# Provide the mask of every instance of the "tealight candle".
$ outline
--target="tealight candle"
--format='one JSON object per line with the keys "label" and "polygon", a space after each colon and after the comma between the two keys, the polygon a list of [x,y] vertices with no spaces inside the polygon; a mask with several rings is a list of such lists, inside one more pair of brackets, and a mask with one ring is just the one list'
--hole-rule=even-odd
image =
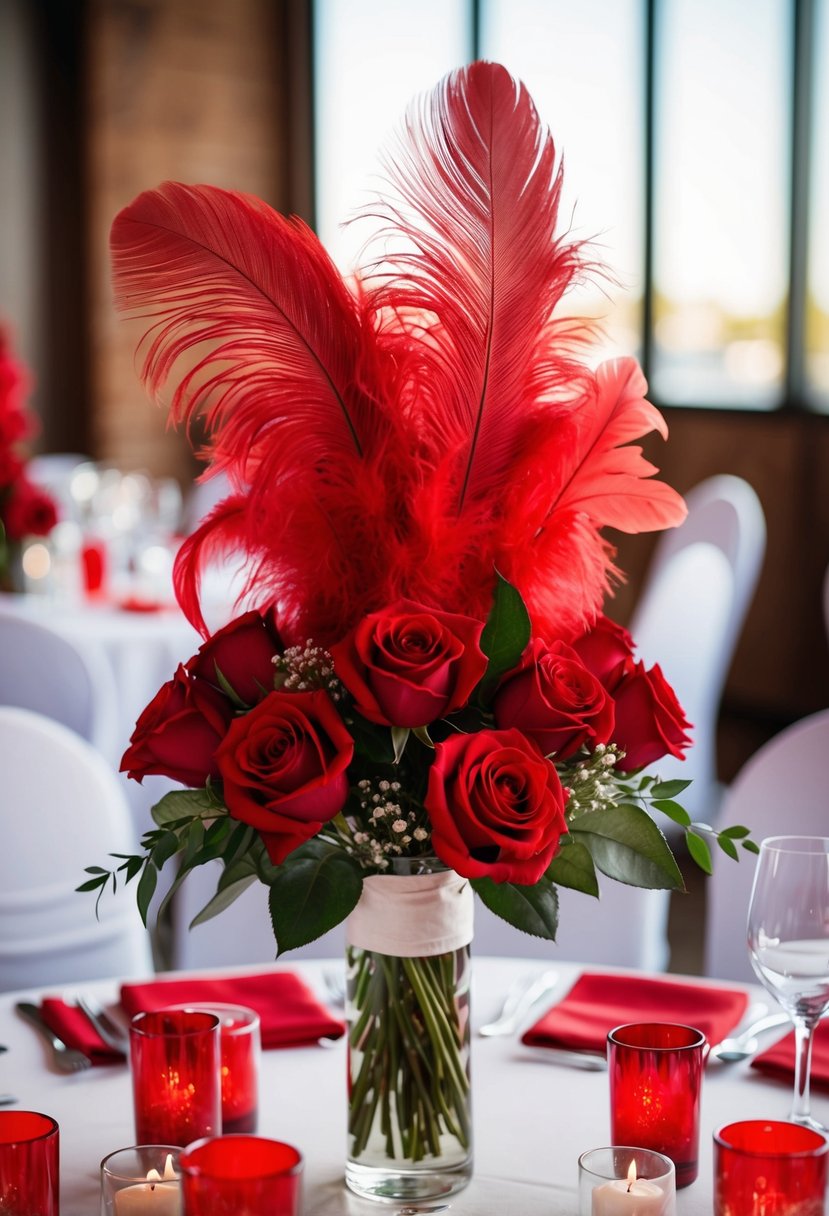
{"label": "tealight candle", "polygon": [[664,1155],[645,1149],[619,1146],[590,1150],[579,1158],[579,1178],[580,1216],[675,1216],[675,1169],[672,1161]]}
{"label": "tealight candle", "polygon": [[177,1175],[172,1165],[172,1154],[167,1154],[163,1175],[153,1167],[147,1172],[146,1181],[129,1186],[117,1192],[114,1196],[114,1211],[117,1216],[180,1216],[180,1189]]}
{"label": "tealight candle", "polygon": [[180,1216],[182,1208],[180,1178],[178,1167],[179,1149],[169,1145],[140,1145],[115,1151],[107,1156],[101,1163],[102,1195],[102,1216]]}

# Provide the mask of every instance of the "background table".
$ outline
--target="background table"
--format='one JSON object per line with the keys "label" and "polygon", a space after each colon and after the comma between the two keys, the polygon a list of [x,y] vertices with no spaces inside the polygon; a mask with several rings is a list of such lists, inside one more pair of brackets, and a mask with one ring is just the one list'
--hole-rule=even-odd
{"label": "background table", "polygon": [[[609,1143],[608,1078],[606,1072],[590,1072],[543,1062],[513,1039],[474,1037],[472,1059],[476,1173],[470,1186],[451,1201],[452,1216],[575,1216],[578,1160],[580,1152]],[[38,1036],[12,1009],[18,994],[0,995],[0,1039],[10,1050],[0,1057],[0,1091],[16,1094],[21,1106],[53,1115],[61,1126],[61,1216],[94,1216],[99,1200],[99,1160],[109,1152],[134,1143],[130,1079],[126,1065],[98,1067],[70,1076],[56,1073]],[[307,1216],[358,1216],[395,1210],[358,1199],[345,1191],[342,1178],[345,1155],[345,1041],[333,1045],[271,1050],[262,1054],[260,1134],[296,1144],[305,1157],[304,1210]],[[767,1080],[746,1065],[709,1064],[703,1086],[700,1178],[678,1194],[678,1216],[710,1216],[712,1208],[712,1129],[728,1121],[758,1117],[787,1118],[791,1095],[790,1083]],[[510,983],[518,977],[545,969],[543,963],[476,957],[473,972],[473,1027],[494,1016]],[[305,960],[273,968],[300,972],[324,999],[324,970],[343,967],[341,961]],[[115,996],[118,985],[113,981],[82,986],[108,1000]],[[580,968],[560,963],[561,992],[567,990]],[[829,1099],[819,1094],[813,1104],[817,1119],[829,1120]]]}

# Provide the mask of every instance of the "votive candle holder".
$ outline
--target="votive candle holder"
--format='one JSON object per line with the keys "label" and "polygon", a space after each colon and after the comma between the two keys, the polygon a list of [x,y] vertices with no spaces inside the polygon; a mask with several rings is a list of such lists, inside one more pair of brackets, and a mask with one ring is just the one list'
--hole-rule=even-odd
{"label": "votive candle holder", "polygon": [[698,1175],[700,1097],[706,1039],[702,1032],[692,1027],[673,1023],[646,1022],[626,1024],[615,1028],[608,1034],[608,1059],[610,1086],[611,1138],[614,1144],[635,1144],[668,1156],[675,1163],[677,1188],[689,1185]]}
{"label": "votive candle holder", "polygon": [[588,1150],[579,1157],[579,1216],[676,1216],[675,1166],[669,1157],[651,1150],[630,1146],[611,1146]]}
{"label": "votive candle holder", "polygon": [[820,1132],[791,1122],[767,1120],[749,1120],[724,1125],[714,1132],[714,1216],[824,1216],[829,1154],[829,1142]]}
{"label": "votive candle holder", "polygon": [[130,1023],[130,1045],[136,1136],[139,1144],[168,1144],[183,1146],[203,1137],[218,1134],[221,1130],[220,1019],[214,1014],[186,1009],[141,1012]]}
{"label": "votive candle holder", "polygon": [[20,1216],[59,1216],[59,1127],[57,1122],[48,1115],[28,1110],[0,1110],[0,1212]]}
{"label": "votive candle holder", "polygon": [[180,1157],[184,1216],[238,1216],[242,1212],[247,1216],[300,1216],[303,1158],[296,1148],[284,1143],[256,1136],[229,1135],[202,1140],[187,1147]]}
{"label": "votive candle holder", "polygon": [[229,1003],[188,1003],[186,1009],[216,1014],[220,1022],[221,1096],[222,1133],[256,1133],[258,1124],[258,1083],[261,1048],[260,1017],[250,1008],[230,1004]]}
{"label": "votive candle holder", "polygon": [[178,1167],[179,1147],[165,1144],[130,1146],[110,1153],[101,1163],[101,1216],[181,1216],[181,1194]]}

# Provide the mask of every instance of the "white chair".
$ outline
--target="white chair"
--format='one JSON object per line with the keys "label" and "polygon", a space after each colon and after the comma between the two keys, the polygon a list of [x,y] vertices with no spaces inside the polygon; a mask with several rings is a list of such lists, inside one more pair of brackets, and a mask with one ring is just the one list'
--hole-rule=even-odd
{"label": "white chair", "polygon": [[[680,527],[661,536],[630,626],[639,654],[649,664],[658,663],[676,692],[692,726],[693,745],[683,762],[668,758],[652,766],[664,779],[680,777],[693,781],[681,800],[694,818],[710,822],[716,818],[722,791],[717,781],[716,730],[719,703],[740,633],[755,589],[765,550],[765,520],[758,496],[744,480],[730,475],[718,475],[701,483],[687,494],[688,517]],[[675,839],[677,833],[667,821],[659,826]]]}
{"label": "white chair", "polygon": [[[829,803],[826,784],[826,758],[829,753],[829,710],[820,711],[790,726],[761,747],[743,767],[726,794],[718,828],[740,824],[747,826],[756,842],[773,835],[829,835]],[[708,883],[707,894],[705,969],[708,976],[741,980],[756,980],[748,959],[746,939],[747,914],[755,866],[754,856],[742,850],[739,864],[724,856],[715,856],[714,872]]]}
{"label": "white chair", "polygon": [[118,696],[112,668],[94,647],[71,641],[44,624],[25,619],[12,610],[0,608],[0,705],[15,706],[42,714],[61,723],[91,743],[106,756],[117,754],[119,741],[115,736],[118,726]]}
{"label": "white chair", "polygon": [[0,707],[0,770],[3,774],[0,811],[3,848],[0,852],[0,991],[66,983],[108,976],[145,976],[152,973],[149,937],[140,922],[132,886],[114,896],[109,889],[100,902],[100,920],[95,918],[95,895],[74,890],[86,877],[85,866],[111,864],[110,853],[137,853],[129,811],[116,778],[96,749],[60,723],[18,707]]}

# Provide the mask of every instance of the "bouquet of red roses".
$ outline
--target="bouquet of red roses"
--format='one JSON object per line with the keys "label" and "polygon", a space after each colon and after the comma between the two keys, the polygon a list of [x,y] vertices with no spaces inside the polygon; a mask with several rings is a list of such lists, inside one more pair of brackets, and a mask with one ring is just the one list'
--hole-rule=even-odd
{"label": "bouquet of red roses", "polygon": [[35,427],[31,412],[25,407],[26,378],[22,368],[13,358],[6,335],[0,328],[0,572],[9,561],[9,548],[29,536],[43,536],[48,534],[57,522],[56,506],[50,496],[32,482],[26,474],[27,458],[21,445],[35,433]]}

